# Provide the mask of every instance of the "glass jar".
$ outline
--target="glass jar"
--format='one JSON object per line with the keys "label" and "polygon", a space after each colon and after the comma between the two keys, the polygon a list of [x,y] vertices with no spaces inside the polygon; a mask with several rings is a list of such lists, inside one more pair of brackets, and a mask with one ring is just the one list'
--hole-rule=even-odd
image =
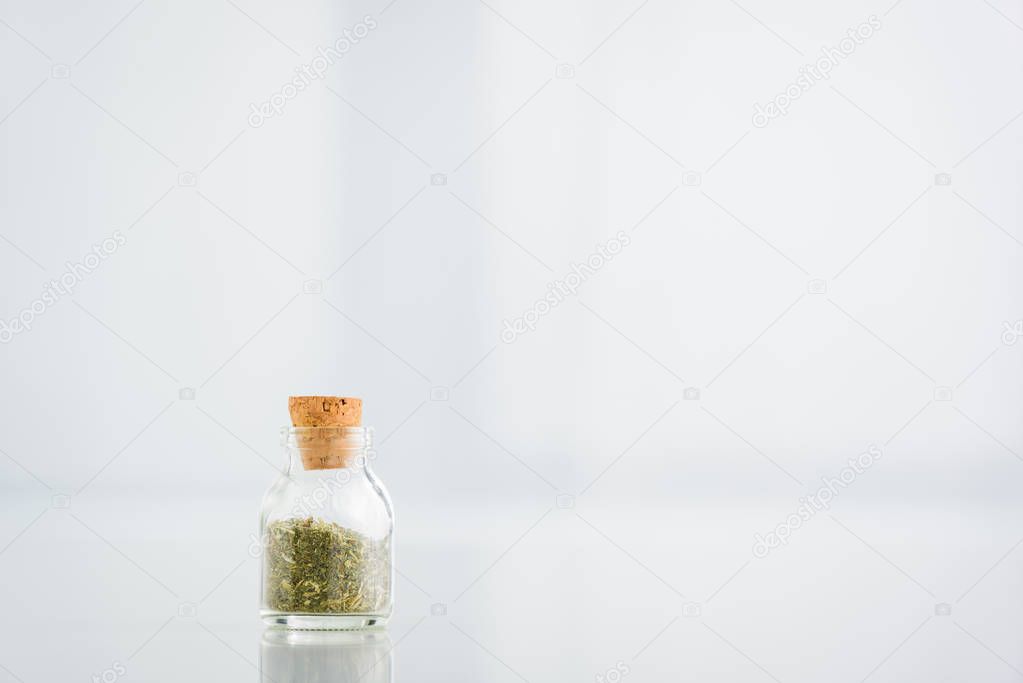
{"label": "glass jar", "polygon": [[357,629],[384,626],[393,609],[393,512],[388,493],[369,468],[376,452],[371,448],[372,430],[366,427],[294,427],[282,429],[282,440],[287,456],[287,468],[265,494],[259,519],[263,553],[261,617],[268,624],[300,629]]}
{"label": "glass jar", "polygon": [[269,628],[263,634],[260,647],[260,683],[344,683],[393,683],[392,644],[386,632],[324,632],[294,631]]}

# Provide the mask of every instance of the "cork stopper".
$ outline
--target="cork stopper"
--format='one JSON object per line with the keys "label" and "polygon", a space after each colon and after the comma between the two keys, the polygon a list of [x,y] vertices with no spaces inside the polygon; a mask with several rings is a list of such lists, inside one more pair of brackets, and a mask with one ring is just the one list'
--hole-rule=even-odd
{"label": "cork stopper", "polygon": [[328,396],[290,396],[288,404],[292,425],[297,428],[326,428],[320,433],[303,435],[299,448],[304,469],[309,470],[335,469],[348,466],[361,451],[344,432],[343,427],[361,427],[362,403],[360,398]]}
{"label": "cork stopper", "polygon": [[362,402],[360,398],[328,396],[291,396],[288,401],[290,416],[294,427],[353,427],[361,425],[362,409]]}

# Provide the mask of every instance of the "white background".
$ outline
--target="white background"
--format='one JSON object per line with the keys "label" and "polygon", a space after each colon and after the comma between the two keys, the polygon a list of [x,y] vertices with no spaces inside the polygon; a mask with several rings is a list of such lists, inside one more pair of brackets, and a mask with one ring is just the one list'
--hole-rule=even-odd
{"label": "white background", "polygon": [[[416,0],[276,3],[259,0],[152,0],[96,3],[0,1],[0,318],[9,325],[72,263],[119,230],[127,242],[0,349],[0,681],[86,681],[116,666],[123,681],[252,680],[259,656],[258,561],[247,555],[260,498],[281,462],[276,439],[290,393],[361,395],[380,444],[377,468],[398,509],[398,610],[391,628],[395,680],[593,681],[621,662],[635,681],[1014,681],[1023,676],[1020,486],[1023,482],[1023,347],[1009,331],[1023,316],[1021,162],[1023,151],[1023,4],[1016,0],[810,2]],[[871,444],[884,455],[765,559],[754,557],[752,545]],[[519,316],[619,230],[632,243],[511,344],[501,342],[502,322]],[[250,126],[250,105],[264,102],[367,14],[378,27],[264,125]],[[882,27],[764,128],[753,126],[752,114],[873,14]]]}

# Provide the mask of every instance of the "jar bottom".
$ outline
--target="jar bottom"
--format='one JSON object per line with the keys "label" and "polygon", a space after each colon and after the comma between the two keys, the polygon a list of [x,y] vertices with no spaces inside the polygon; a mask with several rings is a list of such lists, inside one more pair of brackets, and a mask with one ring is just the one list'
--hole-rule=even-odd
{"label": "jar bottom", "polygon": [[260,613],[263,621],[267,626],[293,630],[376,630],[385,628],[388,619],[386,615],[359,614],[337,615],[283,613],[265,610]]}

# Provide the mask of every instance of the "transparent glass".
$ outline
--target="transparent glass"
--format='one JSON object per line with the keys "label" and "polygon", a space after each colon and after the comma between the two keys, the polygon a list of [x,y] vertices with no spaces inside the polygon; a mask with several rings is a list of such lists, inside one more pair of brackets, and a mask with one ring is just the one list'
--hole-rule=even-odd
{"label": "transparent glass", "polygon": [[261,617],[267,624],[297,629],[361,629],[385,626],[393,608],[393,511],[389,496],[370,468],[376,454],[372,447],[372,429],[362,427],[307,427],[282,429],[282,441],[287,459],[286,468],[264,496],[260,517],[262,550]]}
{"label": "transparent glass", "polygon": [[285,630],[270,628],[263,633],[260,646],[260,683],[393,683],[392,644],[386,632],[314,632]]}

